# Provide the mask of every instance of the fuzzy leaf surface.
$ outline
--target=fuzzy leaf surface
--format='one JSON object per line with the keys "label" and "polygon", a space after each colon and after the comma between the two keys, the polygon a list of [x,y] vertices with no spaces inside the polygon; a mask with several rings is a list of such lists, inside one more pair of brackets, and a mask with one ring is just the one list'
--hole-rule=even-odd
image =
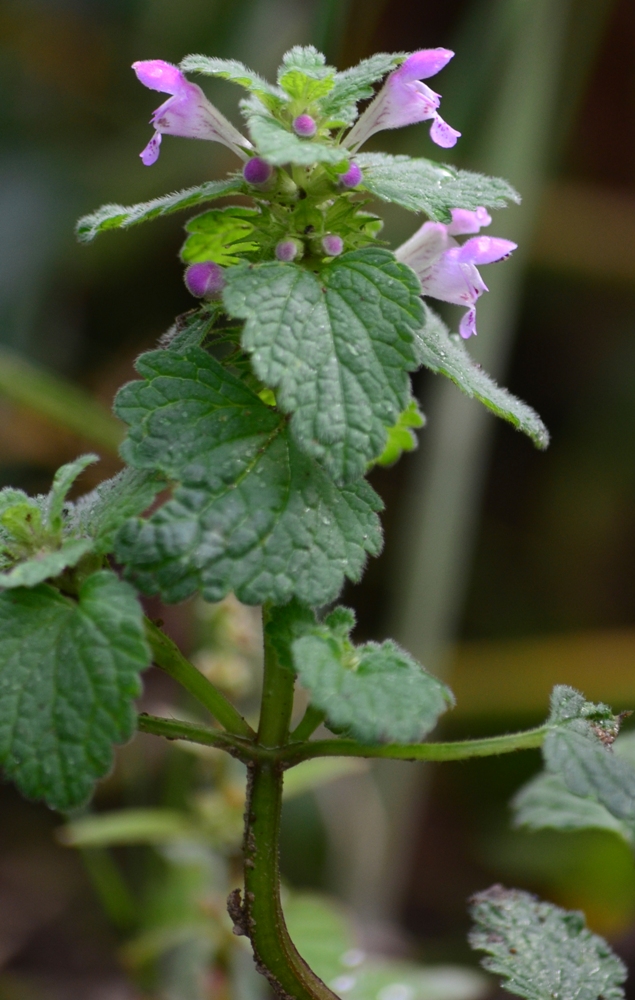
{"label": "fuzzy leaf surface", "polygon": [[82,804],[90,795],[95,782],[111,768],[114,744],[126,741],[133,733],[135,718],[133,700],[140,692],[139,674],[149,663],[149,652],[144,639],[141,608],[131,587],[106,570],[88,577],[75,602],[44,583],[30,590],[20,589],[0,594],[0,764],[26,797],[43,800],[56,809],[67,810]]}
{"label": "fuzzy leaf surface", "polygon": [[531,1000],[620,1000],[624,995],[621,985],[626,977],[626,968],[603,939],[586,928],[583,913],[564,910],[552,904],[541,901],[529,893],[496,885],[473,897],[471,912],[476,925],[469,938],[472,947],[487,954],[482,963],[486,969],[504,978],[503,986],[510,992]]}
{"label": "fuzzy leaf surface", "polygon": [[394,425],[410,399],[407,371],[416,366],[413,337],[422,324],[422,305],[416,276],[385,250],[372,248],[348,253],[323,269],[319,276],[296,266],[275,262],[230,270],[223,299],[230,315],[246,319],[241,346],[252,355],[253,370],[275,392],[279,408],[292,414],[291,431],[300,448],[323,464],[337,482],[352,482],[364,474],[368,462],[382,454],[390,425]]}
{"label": "fuzzy leaf surface", "polygon": [[577,796],[570,792],[561,776],[542,772],[516,792],[511,804],[514,816],[514,825],[534,831],[544,829],[567,831],[593,828],[606,830],[621,836],[631,847],[635,839],[635,828],[613,816],[603,805],[593,798]]}
{"label": "fuzzy leaf surface", "polygon": [[189,264],[205,261],[212,261],[224,266],[236,264],[241,260],[236,254],[258,251],[260,245],[249,238],[254,230],[254,222],[260,214],[255,210],[241,207],[232,207],[228,209],[212,209],[189,220],[185,227],[186,231],[189,235],[181,251],[181,259],[184,263]]}
{"label": "fuzzy leaf surface", "polygon": [[458,208],[474,210],[480,206],[502,209],[509,202],[519,203],[521,197],[505,180],[458,169],[421,158],[414,159],[401,155],[394,156],[382,153],[355,154],[355,159],[364,174],[363,185],[370,192],[383,201],[394,203],[414,212],[423,212],[435,221],[446,222],[451,221],[451,209]]}
{"label": "fuzzy leaf surface", "polygon": [[237,84],[260,96],[271,96],[279,99],[284,97],[280,90],[272,85],[265,79],[239,61],[231,59],[225,59],[197,54],[192,54],[185,57],[180,64],[180,69],[185,73],[198,73],[209,76],[221,78]]}
{"label": "fuzzy leaf surface", "polygon": [[295,640],[292,645],[293,661],[300,681],[310,692],[312,704],[326,713],[329,726],[352,735],[365,743],[388,742],[410,743],[422,740],[435,725],[439,716],[455,703],[449,688],[422,668],[408,653],[390,639],[380,644],[371,642],[356,647],[347,639],[353,620],[340,615],[345,609],[338,609],[326,619],[324,625]]}
{"label": "fuzzy leaf surface", "polygon": [[93,549],[92,541],[88,539],[74,538],[67,538],[62,541],[57,548],[32,555],[4,572],[0,572],[0,590],[5,590],[24,587],[33,587],[45,580],[55,578],[66,569],[77,565],[81,558]]}
{"label": "fuzzy leaf surface", "polygon": [[261,157],[274,166],[281,166],[288,163],[300,166],[310,166],[316,163],[321,163],[335,165],[348,162],[349,152],[341,147],[314,139],[303,139],[297,136],[283,123],[269,114],[263,106],[252,100],[242,102],[251,138]]}
{"label": "fuzzy leaf surface", "polygon": [[602,803],[615,818],[635,824],[635,767],[613,751],[612,744],[619,730],[619,721],[605,705],[587,702],[580,693],[569,687],[558,685],[552,690],[551,713],[547,723],[552,727],[545,737],[542,750],[546,768],[550,773],[560,775],[571,793],[580,796],[588,796]]}
{"label": "fuzzy leaf surface", "polygon": [[98,455],[88,454],[80,457],[74,461],[59,468],[54,477],[50,492],[43,506],[43,510],[50,529],[55,532],[61,531],[63,524],[63,513],[68,493],[78,477],[84,470],[89,465],[99,461]]}
{"label": "fuzzy leaf surface", "polygon": [[404,452],[410,452],[417,447],[418,442],[413,430],[425,426],[425,418],[419,409],[417,401],[413,399],[405,410],[400,414],[396,423],[388,429],[386,443],[383,451],[376,461],[377,465],[389,466],[395,463]]}
{"label": "fuzzy leaf surface", "polygon": [[374,92],[373,84],[380,80],[406,58],[406,53],[377,53],[358,64],[335,75],[333,87],[327,97],[321,101],[321,110],[329,119],[352,124],[357,116],[357,102],[372,97]]}
{"label": "fuzzy leaf surface", "polygon": [[291,437],[285,420],[201,349],[192,348],[179,357],[166,350],[143,355],[137,366],[145,381],[128,384],[117,396],[116,411],[132,428],[121,453],[136,468],[158,471],[179,484],[170,500],[147,521],[131,520],[119,533],[116,551],[144,592],[161,594],[169,602],[181,600],[199,588],[206,600],[217,601],[232,589],[243,603],[285,603],[295,596],[308,606],[326,603],[339,594],[345,575],[354,581],[360,577],[367,553],[376,554],[381,546],[381,534],[376,511],[382,508],[378,497],[363,479],[339,490],[312,459],[300,452]]}
{"label": "fuzzy leaf surface", "polygon": [[114,477],[101,483],[96,489],[82,497],[70,508],[68,526],[70,533],[90,538],[92,549],[101,555],[112,551],[115,535],[119,527],[132,516],[142,514],[152,503],[157,494],[167,486],[163,478],[151,472],[126,468]]}
{"label": "fuzzy leaf surface", "polygon": [[303,74],[318,80],[323,79],[335,73],[333,67],[327,65],[325,56],[312,45],[304,46],[297,45],[293,47],[284,54],[278,73],[278,79],[283,78],[289,71],[298,71]]}
{"label": "fuzzy leaf surface", "polygon": [[428,306],[424,304],[425,322],[415,338],[415,346],[418,362],[434,372],[450,378],[467,396],[477,399],[496,415],[507,421],[530,438],[539,449],[545,449],[549,443],[549,434],[542,420],[532,408],[500,386],[474,361],[458,335],[451,335],[443,322]]}
{"label": "fuzzy leaf surface", "polygon": [[124,206],[117,204],[106,204],[96,211],[81,218],[76,225],[76,234],[80,242],[91,242],[98,234],[108,230],[128,227],[179,211],[188,209],[218,198],[238,193],[243,193],[248,189],[241,173],[219,181],[212,181],[177,192],[161,196],[146,202],[130,206]]}

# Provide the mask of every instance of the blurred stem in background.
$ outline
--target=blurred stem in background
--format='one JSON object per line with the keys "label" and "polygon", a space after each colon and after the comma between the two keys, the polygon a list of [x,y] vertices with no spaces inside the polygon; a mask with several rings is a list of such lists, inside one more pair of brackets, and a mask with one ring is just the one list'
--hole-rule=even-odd
{"label": "blurred stem in background", "polygon": [[[453,45],[459,55],[444,85],[444,105],[448,119],[465,134],[456,150],[466,154],[461,165],[507,178],[522,193],[523,203],[505,213],[500,234],[517,242],[520,248],[502,269],[487,274],[492,293],[479,302],[479,337],[472,350],[477,360],[498,379],[504,376],[512,346],[532,236],[541,200],[557,154],[561,152],[596,54],[613,0],[489,0],[474,0]],[[423,407],[430,419],[412,468],[400,520],[403,532],[393,573],[392,635],[437,675],[444,672],[445,650],[456,634],[466,590],[492,436],[492,420],[471,400],[457,394],[453,385],[436,379]],[[365,918],[384,921],[397,919],[412,858],[414,823],[420,820],[424,788],[421,768],[402,768],[388,761],[374,764],[375,787],[368,790],[367,803],[339,801],[333,810],[344,827],[343,809],[357,838],[341,838],[334,867],[348,872],[347,898]],[[390,821],[376,821],[381,809]]]}

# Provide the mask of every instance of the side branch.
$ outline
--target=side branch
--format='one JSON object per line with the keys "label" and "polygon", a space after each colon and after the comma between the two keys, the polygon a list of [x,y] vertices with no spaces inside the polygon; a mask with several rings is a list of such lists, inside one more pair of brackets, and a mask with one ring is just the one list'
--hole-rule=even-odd
{"label": "side branch", "polygon": [[138,731],[158,735],[170,740],[183,740],[224,750],[233,756],[245,762],[266,758],[270,756],[266,749],[256,746],[248,740],[220,731],[177,720],[172,720],[143,713],[138,716],[137,725]]}
{"label": "side branch", "polygon": [[192,664],[182,654],[174,642],[153,623],[149,619],[145,619],[146,637],[150,645],[154,662],[191,693],[229,733],[249,739],[255,737],[255,732],[225,696]]}
{"label": "side branch", "polygon": [[466,741],[413,744],[387,744],[365,745],[349,739],[334,739],[291,744],[279,753],[284,766],[288,768],[315,757],[332,756],[351,756],[369,758],[384,758],[408,761],[452,761],[507,753],[519,750],[537,748],[541,746],[549,727],[545,725],[523,732]]}

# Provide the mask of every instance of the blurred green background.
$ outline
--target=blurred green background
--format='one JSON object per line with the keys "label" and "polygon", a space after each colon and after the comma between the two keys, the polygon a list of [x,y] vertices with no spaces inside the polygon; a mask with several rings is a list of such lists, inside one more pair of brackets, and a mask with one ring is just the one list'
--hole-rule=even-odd
{"label": "blurred green background", "polygon": [[[567,682],[621,710],[635,705],[635,7],[629,0],[172,0],[0,0],[0,484],[44,491],[57,465],[90,448],[104,459],[84,475],[84,489],[117,469],[116,431],[103,414],[118,386],[133,375],[132,360],[190,306],[177,257],[183,218],[172,217],[80,247],[73,238],[74,219],[108,201],[131,203],[220,175],[235,165],[224,147],[167,138],[157,165],[144,169],[137,155],[151,135],[146,121],[157,102],[128,68],[134,59],[178,60],[189,51],[238,58],[270,77],[287,47],[313,42],[341,69],[374,51],[447,46],[457,57],[433,84],[443,95],[442,115],[464,133],[449,161],[506,177],[522,191],[524,204],[496,214],[490,231],[520,243],[512,260],[483,272],[492,293],[479,302],[479,339],[469,345],[480,362],[542,414],[554,437],[546,455],[440,381],[418,376],[416,391],[429,421],[418,451],[372,479],[387,503],[385,552],[343,599],[358,610],[360,639],[394,636],[452,684],[459,704],[443,727],[453,737],[490,733],[541,720],[553,682]],[[635,875],[629,850],[608,833],[530,834],[509,831],[509,796],[539,765],[537,754],[436,767],[383,764],[294,795],[286,808],[282,863],[289,886],[332,891],[354,914],[366,950],[431,963],[475,963],[465,944],[467,895],[498,879],[534,890],[563,905],[585,908],[590,922],[635,966]],[[254,982],[224,976],[223,944],[216,973],[188,994],[187,975],[144,979],[142,947],[130,948],[130,934],[143,924],[129,891],[150,910],[160,887],[167,912],[179,910],[168,884],[180,862],[138,845],[78,854],[55,840],[59,818],[0,788],[0,1000],[249,997]],[[222,830],[236,824],[235,777],[145,737],[123,750],[114,775],[99,788],[97,811],[137,806],[183,810],[200,794],[224,796]],[[158,609],[175,638],[248,707],[255,696],[258,643],[240,609],[230,606],[228,624],[191,601],[178,609]],[[372,147],[440,159],[424,125],[373,137]],[[187,877],[212,886],[204,911],[236,867],[235,849],[225,846],[223,875],[183,864]],[[176,706],[178,697],[166,678],[149,673],[145,706]],[[406,213],[383,206],[387,238],[397,245],[417,224]],[[239,92],[213,80],[204,85],[212,100],[236,121]],[[415,1000],[384,987],[378,1000]]]}

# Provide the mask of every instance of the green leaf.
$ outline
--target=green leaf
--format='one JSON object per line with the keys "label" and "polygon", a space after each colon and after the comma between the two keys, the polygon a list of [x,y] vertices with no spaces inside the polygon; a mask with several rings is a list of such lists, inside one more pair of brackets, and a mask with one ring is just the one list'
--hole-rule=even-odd
{"label": "green leaf", "polygon": [[278,73],[278,82],[290,71],[296,70],[317,80],[323,79],[334,73],[334,68],[326,64],[325,56],[313,46],[295,46],[288,50],[283,57],[282,64]]}
{"label": "green leaf", "polygon": [[422,310],[419,285],[413,271],[399,264],[388,250],[369,248],[345,254],[323,269],[319,276],[293,265],[276,262],[237,268],[229,272],[223,300],[230,315],[246,319],[242,340],[243,349],[251,353],[254,370],[266,385],[276,390],[277,403],[283,411],[292,413],[291,430],[301,450],[318,459],[338,482],[352,481],[362,475],[368,462],[383,452],[389,427],[408,404],[410,395],[407,370],[416,366],[413,336],[421,326]]}
{"label": "green leaf", "polygon": [[311,704],[325,712],[330,727],[337,731],[344,731],[364,742],[419,742],[435,725],[439,716],[455,703],[452,692],[436,678],[429,674],[404,650],[390,639],[380,644],[370,642],[358,647],[353,646],[347,636],[354,622],[348,609],[338,609],[338,613],[327,618],[323,626],[318,626],[292,643],[293,662],[300,681],[310,692]]}
{"label": "green leaf", "polygon": [[158,347],[169,348],[174,351],[183,351],[192,346],[200,346],[213,331],[217,320],[221,312],[220,302],[210,302],[177,317],[174,324],[161,337],[158,342]]}
{"label": "green leaf", "polygon": [[510,992],[532,1000],[620,1000],[624,995],[621,985],[626,977],[626,968],[602,938],[590,932],[585,926],[583,913],[564,910],[552,904],[540,901],[529,893],[496,885],[473,897],[471,911],[476,925],[469,938],[472,948],[488,953],[482,964],[489,971],[504,977],[504,987]]}
{"label": "green leaf", "polygon": [[450,335],[444,322],[424,303],[425,322],[415,338],[415,347],[419,363],[436,373],[442,374],[449,378],[467,395],[478,400],[494,413],[528,435],[539,449],[545,449],[549,443],[549,433],[537,413],[529,406],[498,385],[472,358],[458,335]]}
{"label": "green leaf", "polygon": [[321,103],[322,113],[332,120],[341,121],[346,124],[352,124],[357,116],[357,102],[373,97],[374,91],[373,84],[380,80],[406,58],[406,53],[377,53],[356,65],[335,75],[333,87],[328,96]]}
{"label": "green leaf", "polygon": [[90,242],[100,233],[112,229],[125,228],[175,212],[191,208],[227,195],[246,192],[247,188],[241,173],[219,181],[212,181],[131,206],[124,206],[117,204],[106,204],[96,211],[81,218],[76,225],[76,235],[81,242]]}
{"label": "green leaf", "polygon": [[220,265],[226,266],[239,263],[240,259],[236,254],[259,251],[259,244],[248,238],[255,230],[254,221],[261,215],[257,210],[243,207],[230,207],[223,209],[212,209],[189,220],[185,228],[190,235],[186,240],[180,254],[182,262],[189,264],[206,261],[213,261]]}
{"label": "green leaf", "polygon": [[355,154],[355,159],[363,172],[365,188],[381,200],[394,203],[414,212],[424,212],[433,220],[447,222],[451,221],[451,209],[458,208],[474,210],[480,206],[503,208],[509,201],[519,203],[521,197],[506,181],[436,163],[422,158],[414,159],[404,155],[394,156],[382,153]]}
{"label": "green leaf", "polygon": [[566,831],[594,828],[606,830],[618,834],[632,847],[635,842],[635,828],[613,816],[606,808],[593,798],[575,795],[570,792],[561,776],[542,772],[520,789],[513,798],[511,803],[514,815],[514,825],[532,830],[551,829]]}
{"label": "green leaf", "polygon": [[383,466],[393,465],[401,456],[403,452],[409,452],[415,449],[418,443],[412,428],[422,428],[425,424],[425,418],[419,409],[417,401],[413,399],[406,408],[399,416],[396,423],[392,427],[388,428],[386,444],[382,453],[376,460],[376,464]]}
{"label": "green leaf", "polygon": [[57,533],[61,532],[63,524],[63,512],[66,502],[67,495],[75,481],[88,465],[99,461],[99,456],[92,454],[87,454],[80,457],[74,461],[59,468],[55,474],[52,486],[44,505],[44,511],[48,525],[51,531]]}
{"label": "green leaf", "polygon": [[222,78],[239,85],[262,98],[275,98],[277,103],[281,104],[284,100],[284,94],[265,79],[239,61],[231,59],[225,59],[196,54],[192,54],[185,57],[180,64],[180,69],[185,73],[195,72],[214,77]]}
{"label": "green leaf", "polygon": [[619,718],[615,717],[607,706],[586,701],[580,693],[569,687],[559,685],[554,688],[551,701],[551,713],[547,723],[551,727],[545,738],[542,750],[546,768],[550,773],[560,775],[568,788],[575,795],[592,797],[604,805],[614,817],[631,823],[635,823],[635,768],[612,751],[612,744],[619,730]]}
{"label": "green leaf", "polygon": [[382,504],[364,480],[338,490],[314,461],[300,453],[289,434],[286,421],[202,350],[194,347],[180,357],[166,350],[147,353],[138,361],[138,369],[146,381],[126,385],[116,398],[117,413],[132,427],[121,453],[136,468],[159,471],[179,484],[172,499],[146,521],[130,521],[119,533],[116,551],[144,592],[161,594],[170,602],[181,600],[199,588],[206,600],[217,601],[232,589],[244,604],[285,603],[294,596],[313,607],[335,599],[345,578],[359,579],[367,553],[376,554],[382,545],[377,513]]}
{"label": "green leaf", "polygon": [[47,579],[55,578],[68,568],[74,566],[94,548],[90,539],[75,537],[64,537],[68,512],[72,506],[65,498],[78,475],[90,464],[98,460],[96,455],[85,455],[59,469],[55,475],[51,490],[47,496],[32,499],[18,492],[16,504],[8,503],[13,490],[6,492],[0,503],[0,523],[2,527],[0,542],[3,546],[2,567],[4,571],[0,573],[0,590],[22,587],[33,587]]}
{"label": "green leaf", "polygon": [[57,548],[32,555],[10,569],[0,573],[0,590],[25,587],[33,587],[45,580],[57,577],[67,568],[77,565],[81,559],[94,548],[90,539],[68,538],[63,540]]}
{"label": "green leaf", "polygon": [[82,497],[72,506],[69,517],[68,530],[74,535],[86,536],[90,539],[92,549],[101,555],[112,551],[115,535],[119,527],[131,517],[141,514],[149,508],[157,494],[166,487],[165,481],[154,473],[127,468],[114,477],[101,483],[94,491]]}
{"label": "green leaf", "polygon": [[56,809],[67,810],[82,804],[90,795],[95,781],[107,773],[112,764],[112,745],[131,738],[135,719],[133,700],[140,692],[139,672],[149,664],[149,652],[144,639],[141,610],[132,588],[105,570],[89,577],[81,587],[77,601],[67,598],[45,583],[31,590],[18,589],[0,595],[0,761],[6,773],[28,798],[43,799]]}
{"label": "green leaf", "polygon": [[280,664],[286,669],[293,671],[294,669],[291,647],[294,640],[307,633],[318,624],[315,613],[312,609],[294,599],[284,605],[271,608],[265,626],[267,640],[274,648]]}
{"label": "green leaf", "polygon": [[350,153],[340,146],[315,139],[303,139],[295,135],[287,125],[270,115],[263,106],[252,100],[242,102],[251,138],[261,157],[274,166],[281,166],[288,163],[300,166],[309,166],[319,163],[335,165],[347,163],[350,158]]}
{"label": "green leaf", "polygon": [[309,104],[327,95],[333,87],[333,76],[328,76],[317,80],[295,68],[284,73],[280,78],[280,85],[293,100]]}

